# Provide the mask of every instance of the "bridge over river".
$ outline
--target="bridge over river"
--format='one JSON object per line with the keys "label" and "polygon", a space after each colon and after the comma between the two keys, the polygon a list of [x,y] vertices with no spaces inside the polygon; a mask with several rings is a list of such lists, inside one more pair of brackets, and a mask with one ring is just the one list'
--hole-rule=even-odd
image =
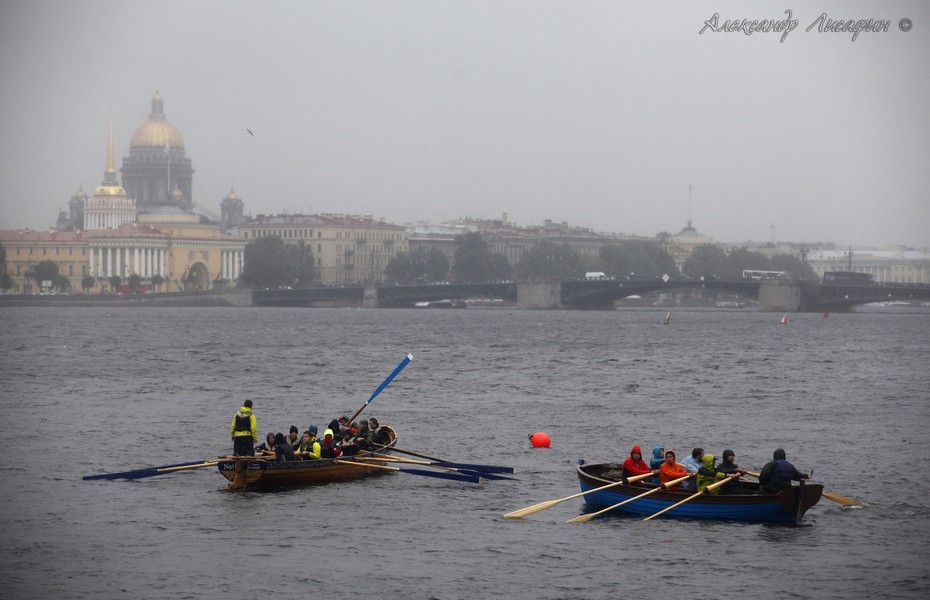
{"label": "bridge over river", "polygon": [[569,280],[539,279],[519,282],[495,282],[468,284],[450,284],[337,287],[320,287],[301,289],[257,290],[253,292],[252,304],[259,306],[317,306],[412,307],[418,302],[473,298],[501,299],[514,302],[519,309],[613,309],[615,301],[631,296],[679,290],[696,289],[730,293],[743,299],[759,301],[759,310],[782,312],[806,311],[810,312],[843,311],[860,304],[894,301],[930,301],[930,284],[877,284],[867,285],[739,279],[711,279],[703,280],[681,279]]}

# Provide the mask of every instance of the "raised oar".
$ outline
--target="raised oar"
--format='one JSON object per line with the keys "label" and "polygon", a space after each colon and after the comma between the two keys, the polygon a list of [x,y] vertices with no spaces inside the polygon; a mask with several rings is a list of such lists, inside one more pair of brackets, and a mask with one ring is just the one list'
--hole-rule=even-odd
{"label": "raised oar", "polygon": [[722,480],[709,485],[703,490],[692,495],[687,498],[676,503],[644,519],[644,521],[647,521],[657,517],[679,506],[704,494],[714,490],[730,482],[735,477],[729,477],[729,476]]}
{"label": "raised oar", "polygon": [[[868,505],[861,501],[843,496],[832,492],[823,491],[822,496],[832,501],[847,507],[864,507]],[[759,478],[761,473],[746,471],[746,474]]]}
{"label": "raised oar", "polygon": [[520,518],[549,508],[565,501],[569,500],[591,493],[607,489],[609,488],[634,482],[654,476],[653,472],[631,477],[627,479],[619,481],[586,491],[574,494],[564,498],[546,501],[505,514],[503,518]]}
{"label": "raised oar", "polygon": [[166,472],[165,470],[202,464],[204,461],[200,460],[191,462],[172,464],[160,466],[143,468],[122,472],[83,476],[81,480],[116,479],[137,479],[160,475]]}
{"label": "raised oar", "polygon": [[359,467],[362,468],[371,468],[430,477],[461,481],[478,484],[482,483],[482,477],[455,473],[444,473],[427,471],[416,469],[401,469],[397,467],[361,463],[339,459],[335,459],[332,463]]}
{"label": "raised oar", "polygon": [[383,391],[400,372],[402,370],[408,365],[413,358],[412,354],[408,354],[378,387],[371,395],[367,401],[347,420],[350,425],[355,419],[367,406],[371,402]]}
{"label": "raised oar", "polygon": [[586,522],[602,514],[613,510],[621,506],[659,491],[664,490],[671,486],[676,485],[686,480],[696,474],[690,474],[680,478],[670,481],[652,489],[616,504],[596,512],[581,515],[567,521],[570,523]]}

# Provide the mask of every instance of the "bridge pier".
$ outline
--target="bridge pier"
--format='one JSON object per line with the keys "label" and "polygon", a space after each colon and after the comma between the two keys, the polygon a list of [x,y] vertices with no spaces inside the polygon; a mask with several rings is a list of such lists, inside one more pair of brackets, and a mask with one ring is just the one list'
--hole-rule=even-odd
{"label": "bridge pier", "polygon": [[765,312],[797,312],[801,307],[801,288],[800,284],[782,281],[765,281],[760,284],[759,293],[759,310]]}
{"label": "bridge pier", "polygon": [[379,308],[378,291],[377,286],[372,285],[366,285],[364,289],[362,305],[363,308]]}
{"label": "bridge pier", "polygon": [[563,308],[562,301],[562,284],[560,280],[534,280],[530,281],[517,281],[517,309],[546,310]]}

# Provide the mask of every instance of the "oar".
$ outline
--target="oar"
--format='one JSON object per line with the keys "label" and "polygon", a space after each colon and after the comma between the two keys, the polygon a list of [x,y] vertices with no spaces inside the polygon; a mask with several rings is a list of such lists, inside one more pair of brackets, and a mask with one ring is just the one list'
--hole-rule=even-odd
{"label": "oar", "polygon": [[[393,460],[407,460],[412,463],[433,466],[441,468],[448,468],[467,471],[475,471],[484,474],[498,473],[517,474],[517,468],[499,466],[463,463],[457,463],[445,461],[426,462],[413,460],[390,456]],[[372,453],[373,456],[385,457],[389,457],[389,455],[378,453]],[[511,478],[500,478],[503,479],[513,479]]]}
{"label": "oar", "polygon": [[504,476],[485,471],[481,471],[473,469],[447,466],[445,464],[433,463],[379,454],[372,456],[357,456],[353,458],[356,460],[373,460],[425,466],[442,470],[449,472],[456,472],[464,474],[483,477],[490,480],[514,480],[514,478]]}
{"label": "oar", "polygon": [[[822,496],[832,501],[847,507],[864,507],[868,505],[866,503],[852,498],[847,497],[831,492],[823,491]],[[759,478],[761,473],[746,471],[746,474]]]}
{"label": "oar", "polygon": [[671,486],[676,485],[686,480],[696,474],[689,474],[687,475],[660,485],[660,486],[652,489],[616,504],[596,512],[581,515],[567,521],[568,523],[578,522],[582,523],[590,520],[599,515],[613,510],[621,506],[659,491],[664,490]]}
{"label": "oar", "polygon": [[687,498],[676,503],[644,519],[644,521],[647,521],[657,517],[679,506],[704,494],[714,490],[728,483],[735,478],[731,477],[727,477],[722,480],[709,485],[703,490],[692,495]]}
{"label": "oar", "polygon": [[574,494],[564,498],[546,501],[505,514],[503,518],[520,518],[549,508],[565,501],[569,500],[591,493],[607,489],[609,488],[634,482],[654,476],[653,472],[646,474],[635,476],[590,490]]}
{"label": "oar", "polygon": [[213,460],[191,465],[187,465],[158,469],[159,473],[175,472],[176,471],[186,470],[203,468],[216,465],[221,461],[217,460]]}
{"label": "oar", "polygon": [[368,404],[374,400],[409,363],[413,358],[412,354],[408,354],[378,387],[371,395],[367,401],[356,411],[348,421],[350,425],[360,413],[366,408]]}
{"label": "oar", "polygon": [[511,467],[451,462],[446,460],[407,450],[396,448],[391,446],[375,444],[378,449],[385,449],[400,453],[418,457],[431,461],[438,465],[455,468],[471,470],[490,473],[497,473],[516,474],[518,469]]}
{"label": "oar", "polygon": [[395,467],[353,462],[340,459],[335,459],[332,463],[359,467],[364,468],[372,468],[409,474],[461,481],[478,484],[482,483],[482,477],[477,476],[453,473],[444,473],[428,471],[416,469],[402,469]]}
{"label": "oar", "polygon": [[160,466],[143,468],[122,472],[83,476],[81,480],[116,479],[136,479],[160,475],[163,474],[164,470],[201,464],[206,461],[199,460],[199,461],[172,464]]}

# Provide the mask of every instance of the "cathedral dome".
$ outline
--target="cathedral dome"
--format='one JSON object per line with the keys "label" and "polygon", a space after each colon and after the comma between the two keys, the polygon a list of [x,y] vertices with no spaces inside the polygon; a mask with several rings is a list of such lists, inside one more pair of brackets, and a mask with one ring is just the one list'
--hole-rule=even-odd
{"label": "cathedral dome", "polygon": [[137,127],[132,136],[130,144],[130,148],[145,147],[152,147],[163,148],[167,145],[171,148],[184,149],[183,137],[178,129],[166,119],[163,109],[163,100],[157,92],[152,100],[152,111],[147,120]]}

